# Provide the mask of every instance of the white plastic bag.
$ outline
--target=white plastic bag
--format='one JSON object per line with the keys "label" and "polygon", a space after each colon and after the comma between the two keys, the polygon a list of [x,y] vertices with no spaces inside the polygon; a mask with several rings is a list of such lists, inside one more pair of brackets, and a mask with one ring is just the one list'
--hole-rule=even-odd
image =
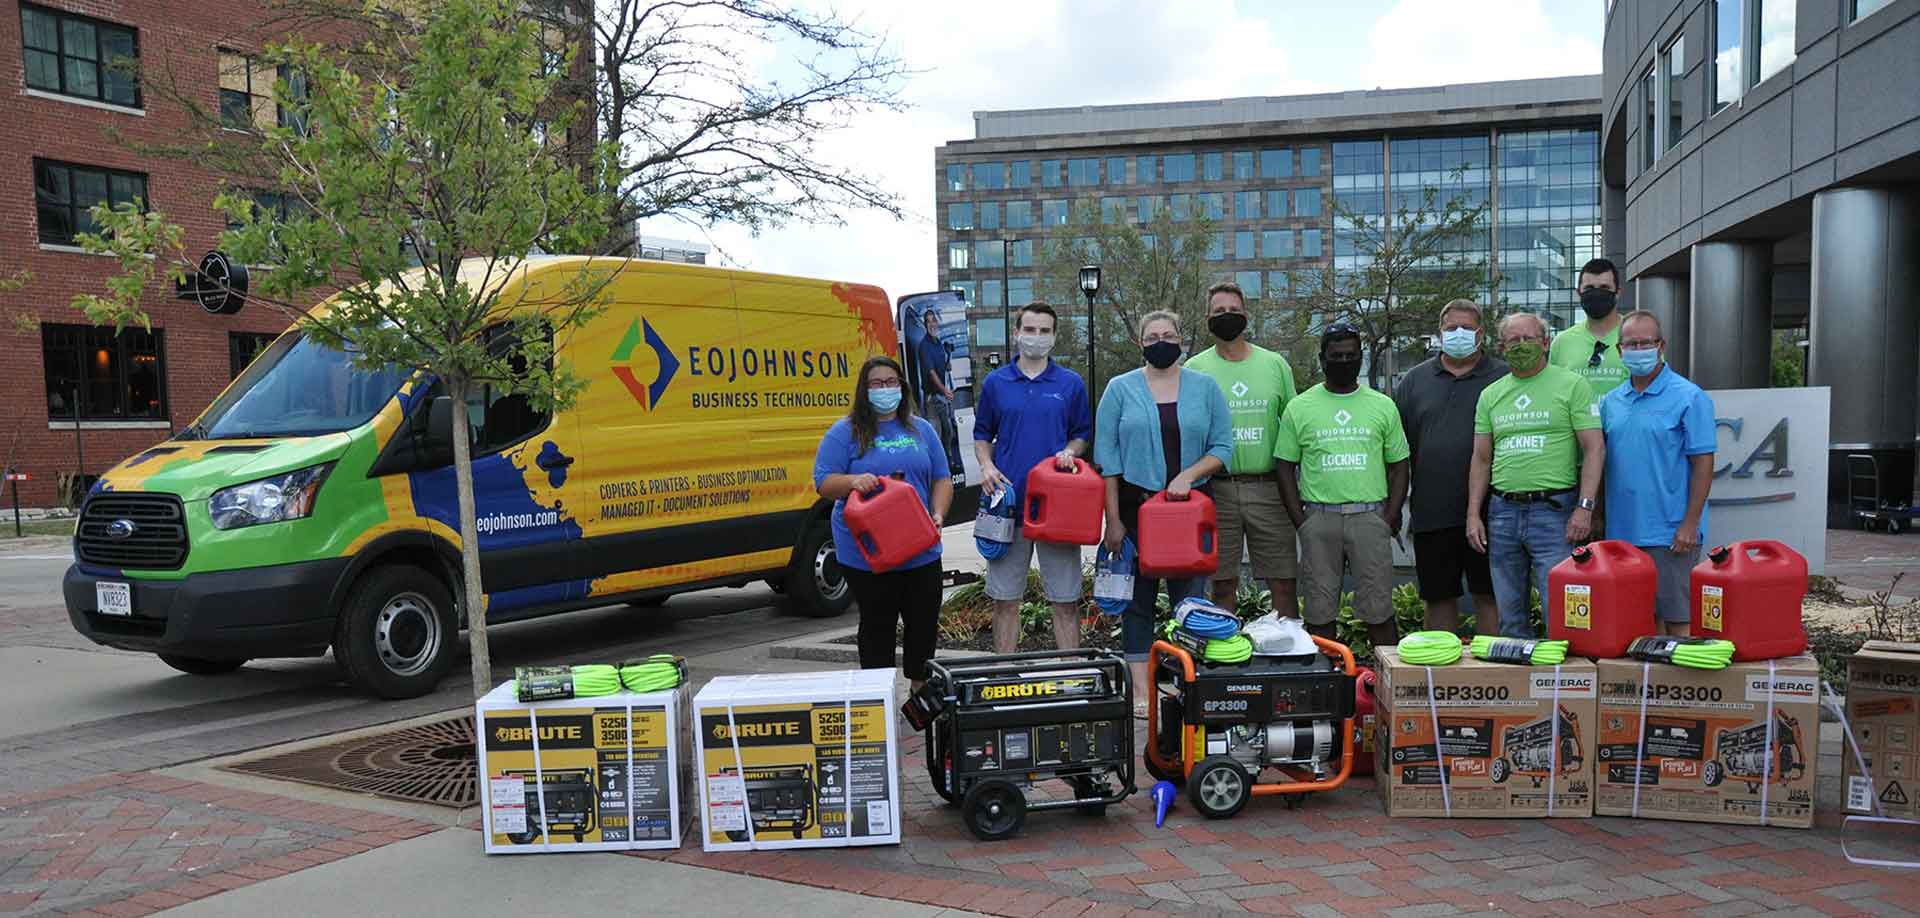
{"label": "white plastic bag", "polygon": [[1252,642],[1254,654],[1265,656],[1294,656],[1317,653],[1317,647],[1300,619],[1281,616],[1276,610],[1247,624],[1241,630]]}

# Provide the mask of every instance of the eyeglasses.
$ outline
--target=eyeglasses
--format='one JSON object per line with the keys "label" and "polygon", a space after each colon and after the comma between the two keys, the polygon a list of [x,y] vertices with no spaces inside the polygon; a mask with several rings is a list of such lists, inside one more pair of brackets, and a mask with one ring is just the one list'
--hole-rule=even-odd
{"label": "eyeglasses", "polygon": [[1589,361],[1589,367],[1598,367],[1602,365],[1603,357],[1609,345],[1604,342],[1597,341]]}
{"label": "eyeglasses", "polygon": [[1622,350],[1631,349],[1639,350],[1656,348],[1661,344],[1662,338],[1650,338],[1624,339],[1619,342],[1619,346]]}
{"label": "eyeglasses", "polygon": [[887,389],[897,389],[901,387],[901,381],[897,378],[890,379],[869,379],[867,386],[868,390]]}

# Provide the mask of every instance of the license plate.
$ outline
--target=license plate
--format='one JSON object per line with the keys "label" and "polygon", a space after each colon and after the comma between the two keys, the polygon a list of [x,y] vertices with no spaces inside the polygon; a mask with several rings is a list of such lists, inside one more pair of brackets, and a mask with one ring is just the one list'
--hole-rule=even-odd
{"label": "license plate", "polygon": [[130,584],[123,582],[96,582],[97,611],[101,615],[130,616],[133,610],[131,597]]}

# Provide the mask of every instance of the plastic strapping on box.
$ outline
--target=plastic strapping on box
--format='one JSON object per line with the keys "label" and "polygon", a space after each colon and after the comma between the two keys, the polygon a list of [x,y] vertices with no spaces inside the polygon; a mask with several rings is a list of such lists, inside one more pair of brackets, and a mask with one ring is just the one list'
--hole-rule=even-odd
{"label": "plastic strapping on box", "polygon": [[[636,840],[635,820],[633,810],[634,801],[635,771],[633,732],[634,709],[632,694],[622,691],[625,696],[626,720],[626,752],[625,763],[626,773],[623,780],[623,792],[626,802],[626,841],[631,846]],[[602,827],[602,839],[605,840],[605,831]]]}
{"label": "plastic strapping on box", "polygon": [[850,845],[854,836],[851,803],[853,780],[851,765],[851,737],[853,730],[851,710],[851,698],[854,691],[854,670],[845,670],[843,680],[844,691],[842,732],[843,742],[842,798],[843,802],[843,842]]}
{"label": "plastic strapping on box", "polygon": [[1559,706],[1561,682],[1561,664],[1555,664],[1554,669],[1554,684],[1549,715],[1551,724],[1550,737],[1551,746],[1550,769],[1547,782],[1547,817],[1553,817],[1558,794],[1557,782],[1560,764],[1559,727]]}
{"label": "plastic strapping on box", "polygon": [[[1852,854],[1848,847],[1847,829],[1857,822],[1865,824],[1903,826],[1909,829],[1920,828],[1920,821],[1884,817],[1879,796],[1869,793],[1873,816],[1848,815],[1844,817],[1840,845],[1843,856],[1847,861],[1856,865],[1908,869],[1920,869],[1920,862],[1860,857]],[[1873,779],[1863,753],[1858,744],[1837,693],[1823,680],[1823,704],[1833,711],[1840,723],[1848,746],[1853,752],[1861,777],[1871,790]]]}
{"label": "plastic strapping on box", "polygon": [[[751,816],[751,797],[745,793],[746,774],[743,764],[739,744],[739,736],[735,719],[735,704],[732,695],[728,695],[727,716],[731,747],[735,764],[737,778],[741,781],[741,805],[749,847],[757,850],[758,844]],[[708,784],[711,787],[711,778],[707,778]]]}
{"label": "plastic strapping on box", "polygon": [[1432,723],[1436,757],[1438,763],[1443,801],[1443,811],[1446,817],[1451,817],[1450,782],[1442,738],[1437,713],[1437,703],[1434,688],[1434,675],[1432,666],[1425,666],[1427,681],[1427,692]]}
{"label": "plastic strapping on box", "polygon": [[[1839,696],[1827,681],[1822,680],[1821,685],[1823,693],[1822,704],[1834,713],[1842,727],[1848,747],[1852,750],[1862,778],[1872,787],[1872,777],[1865,758],[1856,741]],[[1882,816],[1883,812],[1877,796],[1869,793],[1868,797],[1872,807],[1871,812],[1873,816]]]}
{"label": "plastic strapping on box", "polygon": [[1768,823],[1768,805],[1772,765],[1776,756],[1775,705],[1775,661],[1770,659],[1768,663],[1768,681],[1767,694],[1765,743],[1763,757],[1762,780],[1760,786],[1760,800],[1759,825],[1765,827]]}
{"label": "plastic strapping on box", "polygon": [[1638,687],[1641,695],[1636,742],[1636,754],[1634,764],[1634,786],[1631,816],[1638,819],[1639,814],[1642,780],[1645,757],[1645,743],[1647,704],[1650,693],[1649,687],[1651,662],[1643,662],[1642,678]]}
{"label": "plastic strapping on box", "polygon": [[536,788],[536,796],[539,808],[541,833],[541,843],[543,847],[551,847],[551,834],[548,830],[549,825],[544,796],[544,781],[539,739],[540,733],[537,722],[537,711],[529,706],[528,712]]}

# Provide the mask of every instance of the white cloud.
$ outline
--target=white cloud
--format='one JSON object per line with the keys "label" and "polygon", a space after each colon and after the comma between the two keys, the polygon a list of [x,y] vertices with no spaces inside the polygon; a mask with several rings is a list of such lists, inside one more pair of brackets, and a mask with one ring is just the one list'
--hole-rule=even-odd
{"label": "white cloud", "polygon": [[1602,6],[1599,0],[1588,0],[1593,10],[1591,33],[1568,32],[1551,22],[1541,0],[1401,0],[1370,29],[1371,60],[1357,88],[1390,88],[1598,73],[1601,65]]}

